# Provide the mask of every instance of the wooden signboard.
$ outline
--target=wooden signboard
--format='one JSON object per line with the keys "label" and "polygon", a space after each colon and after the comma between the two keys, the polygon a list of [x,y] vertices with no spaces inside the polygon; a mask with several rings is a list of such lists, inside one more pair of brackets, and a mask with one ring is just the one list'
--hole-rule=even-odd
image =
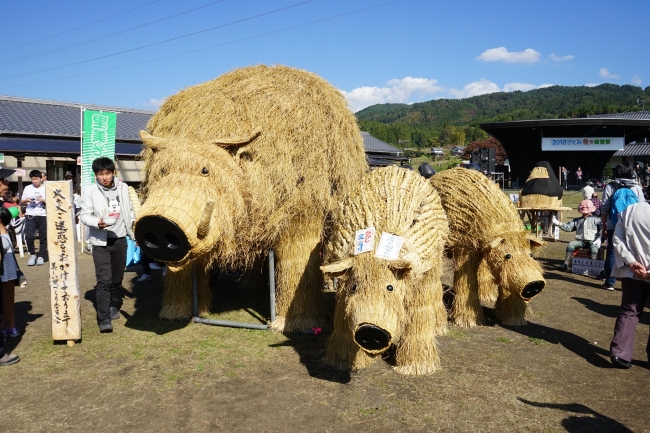
{"label": "wooden signboard", "polygon": [[49,256],[49,270],[51,293],[52,317],[52,332],[53,340],[67,340],[69,345],[74,345],[75,340],[81,340],[80,291],[78,282],[77,265],[77,244],[75,240],[75,216],[73,200],[73,187],[71,181],[49,181],[45,183],[46,193],[47,225],[47,237]]}

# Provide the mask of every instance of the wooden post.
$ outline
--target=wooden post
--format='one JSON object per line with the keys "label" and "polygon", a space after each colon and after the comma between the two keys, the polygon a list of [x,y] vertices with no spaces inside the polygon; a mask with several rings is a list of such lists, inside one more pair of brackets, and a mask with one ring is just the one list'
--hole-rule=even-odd
{"label": "wooden post", "polygon": [[81,340],[80,291],[78,282],[77,263],[77,242],[75,242],[75,224],[73,188],[71,181],[46,181],[47,238],[50,261],[49,265],[52,313],[52,332],[53,340],[68,340],[68,346],[73,346],[75,340]]}

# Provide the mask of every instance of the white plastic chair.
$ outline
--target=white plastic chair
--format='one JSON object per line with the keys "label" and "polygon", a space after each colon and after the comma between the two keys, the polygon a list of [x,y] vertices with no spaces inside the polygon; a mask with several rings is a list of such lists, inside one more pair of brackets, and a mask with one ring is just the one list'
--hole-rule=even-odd
{"label": "white plastic chair", "polygon": [[20,219],[14,218],[11,223],[14,228],[15,236],[16,234],[16,241],[18,245],[20,257],[24,257],[24,252],[27,248],[24,231],[25,222],[24,218]]}

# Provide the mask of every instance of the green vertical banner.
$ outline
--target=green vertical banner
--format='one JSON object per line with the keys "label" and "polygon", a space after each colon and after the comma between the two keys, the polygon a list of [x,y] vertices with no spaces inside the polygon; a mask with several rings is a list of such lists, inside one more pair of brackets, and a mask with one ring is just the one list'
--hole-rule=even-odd
{"label": "green vertical banner", "polygon": [[107,157],[114,160],[115,154],[115,144],[117,113],[100,111],[86,110],[83,113],[83,121],[82,144],[81,154],[82,158],[81,183],[81,188],[90,185],[94,182],[94,174],[92,170],[92,164],[95,159],[101,157]]}

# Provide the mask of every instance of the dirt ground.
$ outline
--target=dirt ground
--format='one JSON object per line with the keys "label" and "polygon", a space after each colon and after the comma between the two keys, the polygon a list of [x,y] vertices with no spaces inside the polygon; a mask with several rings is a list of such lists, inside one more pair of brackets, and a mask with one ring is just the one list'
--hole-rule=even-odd
{"label": "dirt ground", "polygon": [[[50,295],[46,267],[27,267],[26,258],[18,259],[30,283],[16,293],[17,324],[24,333],[20,338],[7,340],[7,348],[21,356],[21,363],[0,369],[3,394],[0,416],[0,432],[48,432],[52,431],[113,432],[221,431],[226,432],[376,432],[380,431],[447,432],[650,432],[650,415],[647,407],[650,373],[644,350],[648,335],[648,312],[639,324],[632,370],[620,370],[610,367],[608,349],[621,292],[600,290],[601,280],[556,271],[571,234],[562,233],[562,241],[548,244],[540,259],[546,270],[547,288],[530,303],[533,311],[525,327],[505,327],[491,321],[486,327],[467,329],[451,326],[448,335],[439,338],[443,370],[433,375],[421,377],[399,375],[381,361],[355,375],[331,370],[321,363],[326,336],[287,336],[271,332],[226,328],[157,319],[161,297],[161,273],[156,270],[153,281],[136,283],[138,268],[130,269],[125,276],[126,300],[113,334],[99,334],[95,320],[92,257],[79,255],[82,293],[83,341],[72,348],[51,342]],[[232,279],[222,274],[215,282],[213,316],[244,321],[263,321],[270,315],[265,293],[239,289]]]}

